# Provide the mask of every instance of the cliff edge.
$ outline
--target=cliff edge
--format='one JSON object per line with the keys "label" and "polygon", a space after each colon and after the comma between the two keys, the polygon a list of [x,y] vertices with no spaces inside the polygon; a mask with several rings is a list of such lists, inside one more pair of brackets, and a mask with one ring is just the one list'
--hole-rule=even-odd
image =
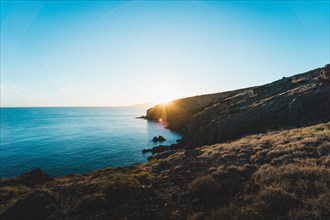
{"label": "cliff edge", "polygon": [[157,121],[161,118],[167,122],[168,128],[175,130],[183,131],[183,136],[182,143],[190,147],[200,146],[222,142],[235,139],[246,135],[259,133],[273,130],[277,130],[316,124],[322,122],[326,122],[330,120],[330,82],[329,78],[330,66],[329,64],[324,67],[290,77],[284,77],[279,80],[265,85],[236,90],[228,92],[199,96],[176,100],[168,105],[159,105],[147,110],[146,118]]}

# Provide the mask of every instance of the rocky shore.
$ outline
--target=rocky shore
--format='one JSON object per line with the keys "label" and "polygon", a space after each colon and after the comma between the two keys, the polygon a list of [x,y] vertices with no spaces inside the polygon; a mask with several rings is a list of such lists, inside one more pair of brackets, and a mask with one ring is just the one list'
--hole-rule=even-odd
{"label": "rocky shore", "polygon": [[148,110],[145,118],[157,121],[161,118],[167,122],[168,128],[183,132],[183,139],[173,146],[159,146],[145,151],[153,153],[148,162],[127,167],[109,168],[84,174],[73,174],[53,179],[39,169],[34,170],[16,178],[0,179],[0,219],[162,219],[321,219],[328,219],[330,215],[330,138],[330,71],[328,66],[290,77],[261,86],[221,93],[193,97],[174,101],[169,105],[159,105]]}

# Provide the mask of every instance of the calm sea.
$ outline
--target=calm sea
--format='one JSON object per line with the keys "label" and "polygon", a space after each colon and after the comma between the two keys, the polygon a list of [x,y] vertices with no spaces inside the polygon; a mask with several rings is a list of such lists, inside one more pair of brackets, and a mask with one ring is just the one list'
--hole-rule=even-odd
{"label": "calm sea", "polygon": [[71,173],[82,173],[102,168],[109,167],[124,166],[147,161],[147,157],[151,154],[142,154],[142,149],[146,148],[150,148],[156,145],[151,140],[154,136],[163,135],[167,140],[162,144],[171,144],[176,142],[180,135],[164,128],[161,124],[147,121],[142,119],[136,119],[137,116],[145,115],[145,108],[121,107],[111,107],[79,108],[75,107],[73,108],[1,108],[1,128],[0,165],[1,177],[14,177],[32,169],[38,167],[45,171],[52,176],[59,176]]}

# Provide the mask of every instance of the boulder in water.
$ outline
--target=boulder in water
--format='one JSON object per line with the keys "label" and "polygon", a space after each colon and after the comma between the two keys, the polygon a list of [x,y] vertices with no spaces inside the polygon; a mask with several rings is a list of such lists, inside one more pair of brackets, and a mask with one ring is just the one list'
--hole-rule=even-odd
{"label": "boulder in water", "polygon": [[157,138],[157,136],[153,137],[152,141],[155,142],[163,142],[167,140],[162,136],[160,134]]}

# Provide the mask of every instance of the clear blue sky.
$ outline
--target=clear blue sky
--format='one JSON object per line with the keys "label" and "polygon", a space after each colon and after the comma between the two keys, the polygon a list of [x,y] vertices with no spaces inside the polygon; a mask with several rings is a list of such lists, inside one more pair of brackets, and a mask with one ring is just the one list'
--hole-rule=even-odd
{"label": "clear blue sky", "polygon": [[329,62],[329,1],[203,1],[155,2],[147,1],[121,2],[105,1],[25,1],[1,1],[1,106],[89,106],[128,105],[152,101],[161,102],[170,99],[229,90],[261,84],[323,66]]}

